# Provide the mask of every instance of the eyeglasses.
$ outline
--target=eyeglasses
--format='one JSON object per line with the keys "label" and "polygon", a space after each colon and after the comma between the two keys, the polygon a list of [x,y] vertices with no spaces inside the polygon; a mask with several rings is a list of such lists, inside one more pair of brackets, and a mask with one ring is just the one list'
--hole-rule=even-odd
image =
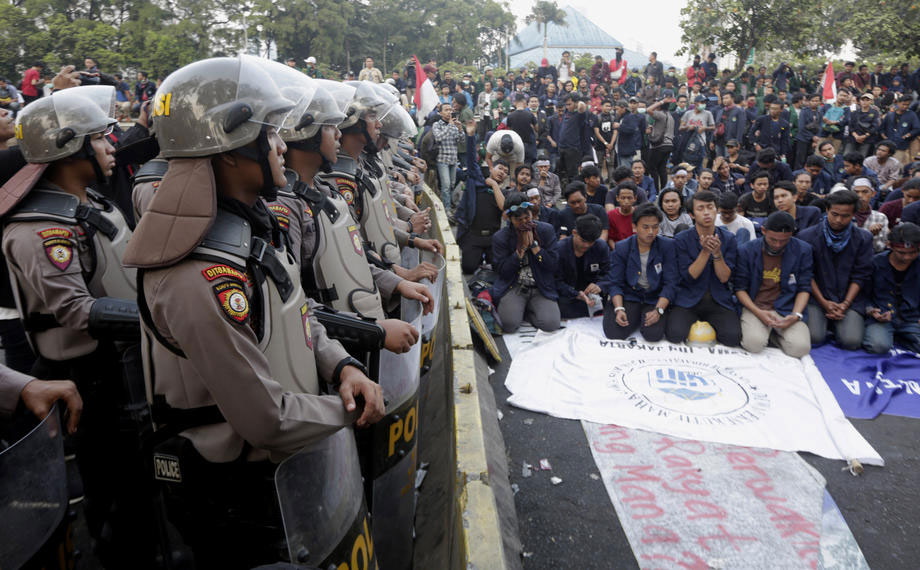
{"label": "eyeglasses", "polygon": [[513,214],[519,211],[529,211],[533,204],[525,201],[518,205],[512,206],[505,210],[505,214],[509,215]]}

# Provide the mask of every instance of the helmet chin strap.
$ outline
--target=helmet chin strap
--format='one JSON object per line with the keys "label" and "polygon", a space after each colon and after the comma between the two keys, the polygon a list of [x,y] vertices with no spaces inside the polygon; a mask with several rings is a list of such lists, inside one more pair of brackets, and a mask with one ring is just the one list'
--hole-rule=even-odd
{"label": "helmet chin strap", "polygon": [[277,199],[278,189],[274,182],[272,170],[269,160],[269,155],[271,151],[271,147],[268,138],[268,127],[263,125],[257,138],[256,139],[258,150],[254,150],[247,147],[242,147],[234,150],[233,152],[243,157],[258,163],[262,172],[263,184],[260,195],[268,201],[273,201]]}
{"label": "helmet chin strap", "polygon": [[97,184],[101,186],[107,184],[107,179],[102,170],[96,157],[96,153],[91,144],[91,136],[87,135],[84,138],[82,149],[73,156],[80,158],[84,158],[88,160],[92,166],[96,179]]}
{"label": "helmet chin strap", "polygon": [[322,128],[314,136],[300,141],[286,142],[287,148],[292,148],[306,152],[311,152],[319,154],[322,161],[320,167],[320,171],[324,173],[328,173],[332,172],[332,163],[323,154],[321,150],[322,138]]}

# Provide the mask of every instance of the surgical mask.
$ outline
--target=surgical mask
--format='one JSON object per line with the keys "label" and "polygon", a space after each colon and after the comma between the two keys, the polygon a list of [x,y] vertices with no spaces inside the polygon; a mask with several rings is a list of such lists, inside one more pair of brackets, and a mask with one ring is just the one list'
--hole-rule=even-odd
{"label": "surgical mask", "polygon": [[696,107],[696,109],[701,111],[705,109],[705,104],[697,104]]}
{"label": "surgical mask", "polygon": [[640,108],[636,111],[640,114],[645,114],[646,112],[646,108]]}

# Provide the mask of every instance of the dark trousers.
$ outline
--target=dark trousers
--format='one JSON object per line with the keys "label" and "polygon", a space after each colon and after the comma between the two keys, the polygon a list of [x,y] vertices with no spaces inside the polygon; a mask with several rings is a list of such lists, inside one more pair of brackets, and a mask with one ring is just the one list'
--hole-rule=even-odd
{"label": "dark trousers", "polygon": [[464,235],[460,240],[461,262],[461,269],[463,274],[472,274],[478,269],[485,258],[485,263],[492,264],[492,249],[491,236],[472,235],[472,231]]}
{"label": "dark trousers", "polygon": [[649,170],[649,174],[655,182],[655,185],[659,192],[668,183],[668,176],[667,167],[668,159],[673,149],[673,145],[663,145],[665,146],[651,148],[649,154],[647,165]]}
{"label": "dark trousers", "polygon": [[809,141],[804,141],[794,140],[794,147],[793,170],[798,170],[803,168],[806,160],[812,152],[812,143]]}
{"label": "dark trousers", "polygon": [[563,299],[559,298],[558,303],[561,318],[570,319],[589,317],[588,308],[585,302],[579,298],[571,299]]}
{"label": "dark trousers", "polygon": [[574,179],[577,175],[582,155],[579,149],[571,148],[562,148],[560,151],[560,161],[558,165],[558,174],[563,181],[563,186]]}
{"label": "dark trousers", "polygon": [[626,339],[638,329],[644,339],[650,342],[658,342],[664,337],[668,313],[663,314],[656,323],[648,327],[644,326],[645,314],[655,309],[655,305],[628,301],[624,301],[628,325],[622,328],[616,321],[616,313],[611,302],[607,304],[604,311],[603,329],[606,337],[611,339],[622,340]]}
{"label": "dark trousers", "polygon": [[740,320],[738,314],[732,309],[725,308],[717,303],[707,292],[702,300],[695,306],[690,308],[675,306],[671,307],[666,329],[667,340],[673,343],[681,343],[685,341],[694,322],[698,320],[709,322],[716,333],[717,342],[727,346],[740,346]]}

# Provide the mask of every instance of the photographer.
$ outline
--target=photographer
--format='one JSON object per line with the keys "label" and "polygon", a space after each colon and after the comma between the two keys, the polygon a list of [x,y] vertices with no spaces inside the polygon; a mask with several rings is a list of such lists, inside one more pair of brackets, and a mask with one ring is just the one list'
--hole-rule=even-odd
{"label": "photographer", "polygon": [[493,259],[499,275],[492,289],[492,296],[497,303],[503,331],[511,333],[516,331],[525,317],[534,326],[544,331],[553,331],[560,327],[560,315],[554,279],[558,264],[558,255],[553,247],[556,240],[552,226],[546,223],[533,220],[531,204],[523,193],[511,193],[505,201],[504,217],[510,222],[492,237]]}
{"label": "photographer", "polygon": [[438,144],[438,154],[436,162],[441,198],[445,208],[449,210],[451,206],[451,193],[456,181],[456,167],[458,160],[458,143],[464,138],[464,132],[460,122],[450,103],[443,103],[439,111],[440,119],[432,125],[432,133]]}

